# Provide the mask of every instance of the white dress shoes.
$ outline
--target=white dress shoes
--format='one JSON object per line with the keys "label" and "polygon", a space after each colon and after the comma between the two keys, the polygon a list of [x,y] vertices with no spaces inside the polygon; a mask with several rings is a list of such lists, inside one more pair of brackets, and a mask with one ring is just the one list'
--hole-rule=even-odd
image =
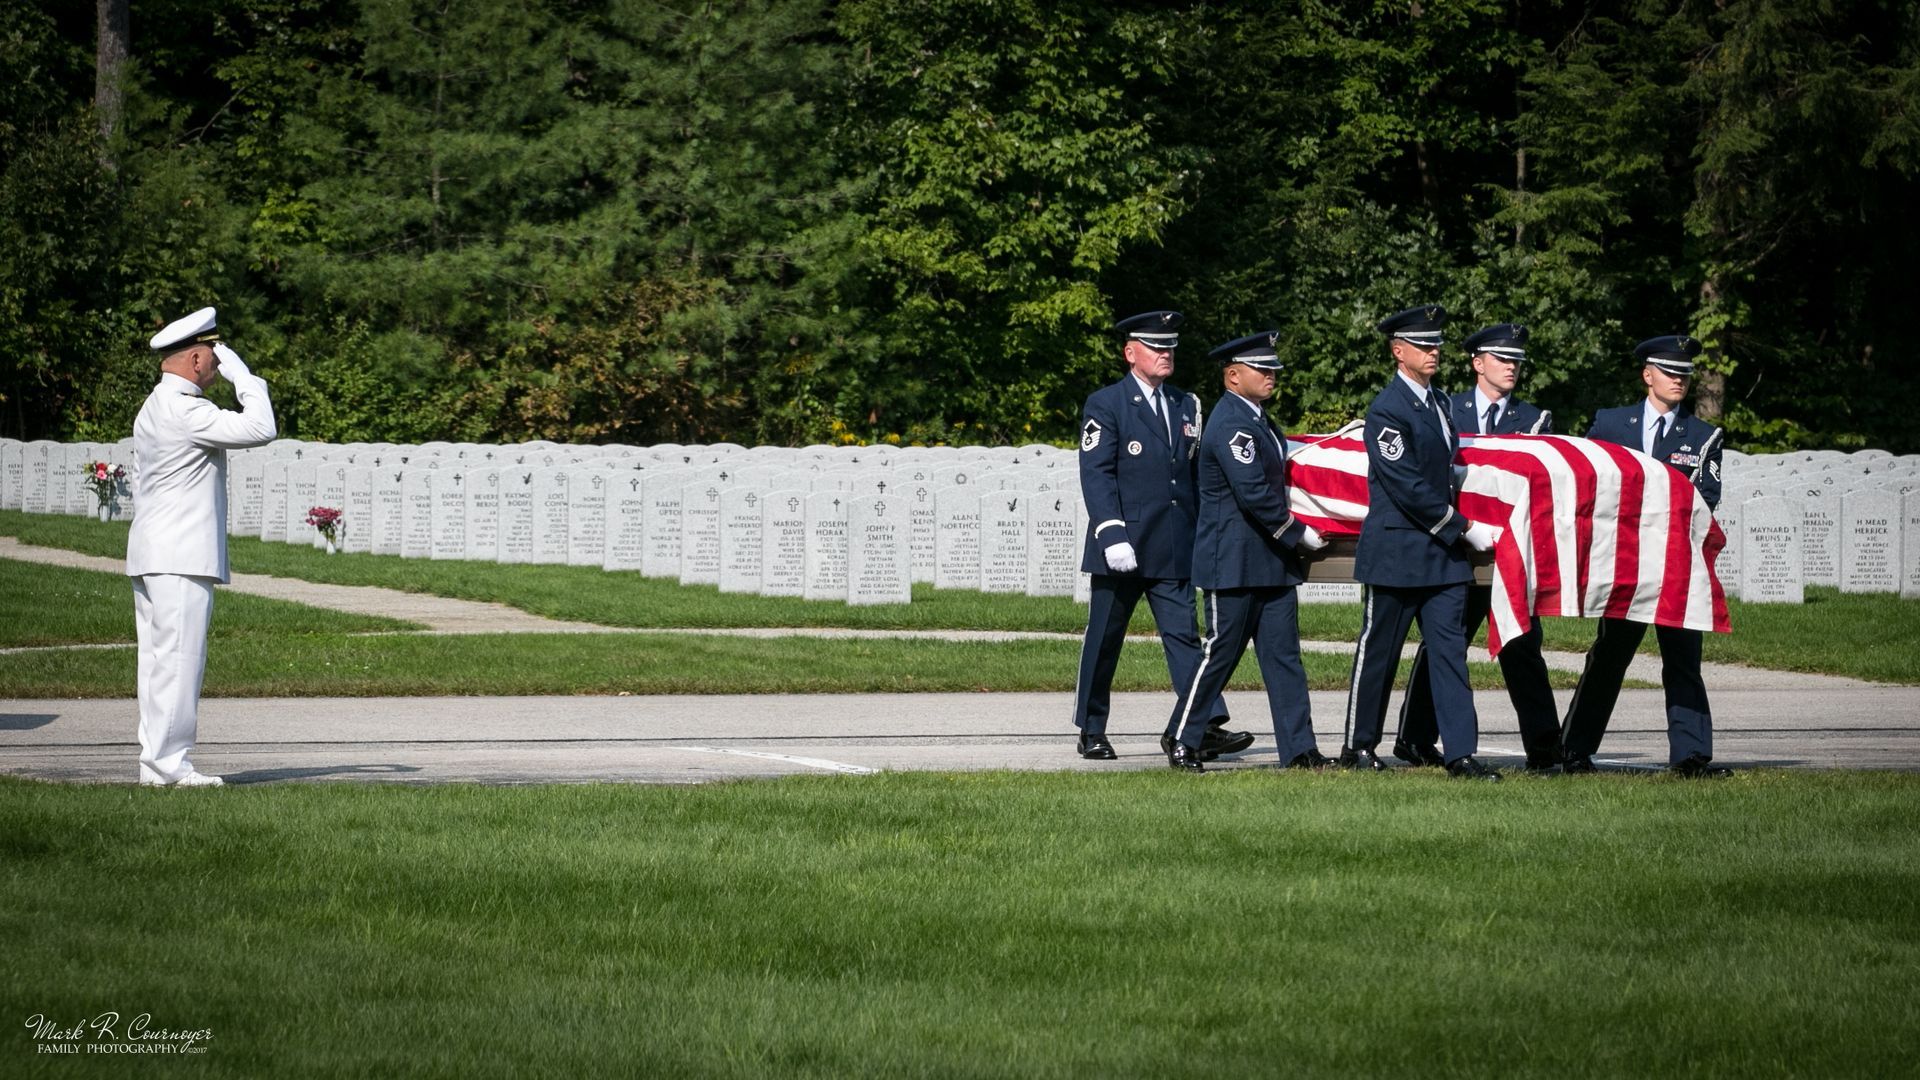
{"label": "white dress shoes", "polygon": [[140,781],[141,786],[192,788],[203,787],[224,787],[224,781],[221,777],[204,774],[195,771],[175,781],[169,782],[152,779],[144,779]]}

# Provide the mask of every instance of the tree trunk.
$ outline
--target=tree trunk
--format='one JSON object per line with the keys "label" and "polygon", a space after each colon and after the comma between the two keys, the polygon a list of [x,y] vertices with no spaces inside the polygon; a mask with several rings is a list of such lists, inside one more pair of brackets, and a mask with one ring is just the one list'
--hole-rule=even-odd
{"label": "tree trunk", "polygon": [[124,71],[129,52],[129,0],[96,0],[97,34],[95,109],[102,141],[102,162],[108,169],[113,168],[110,145],[120,126],[123,111]]}
{"label": "tree trunk", "polygon": [[[1721,423],[1725,408],[1725,389],[1726,385],[1724,335],[1726,330],[1722,329],[1702,340],[1702,352],[1696,367],[1696,377],[1694,381],[1693,410],[1701,418],[1717,424]],[[1700,290],[1701,310],[1715,311],[1723,294],[1718,278],[1710,274],[1703,283]]]}

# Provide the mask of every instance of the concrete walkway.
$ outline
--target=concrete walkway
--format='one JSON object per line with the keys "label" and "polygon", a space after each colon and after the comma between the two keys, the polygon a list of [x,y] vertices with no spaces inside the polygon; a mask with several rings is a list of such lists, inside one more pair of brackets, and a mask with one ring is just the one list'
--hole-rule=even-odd
{"label": "concrete walkway", "polygon": [[[1115,694],[1110,731],[1122,756],[1117,762],[1086,762],[1074,755],[1069,693],[301,699],[207,699],[202,705],[196,766],[237,783],[352,780],[505,783],[605,781],[671,783],[802,774],[862,774],[880,770],[1007,769],[1098,772],[1166,768],[1156,743],[1173,699],[1166,693]],[[1714,690],[1716,757],[1737,767],[1920,769],[1920,688],[1867,688],[1840,691]],[[0,700],[0,773],[54,780],[131,783],[136,773],[136,704],[123,700]],[[1658,768],[1668,760],[1662,694],[1656,690],[1623,691],[1605,746],[1603,761],[1621,769]],[[1513,714],[1503,691],[1476,693],[1483,731],[1481,755],[1496,765],[1515,765],[1520,754]],[[1264,694],[1229,693],[1228,706],[1259,739],[1254,748],[1218,769],[1272,768],[1277,763]],[[1344,692],[1312,694],[1319,746],[1335,753],[1343,740]]]}
{"label": "concrete walkway", "polygon": [[[502,604],[455,599],[369,586],[332,585],[266,575],[235,573],[229,587],[232,591],[351,613],[400,619],[423,625],[425,634],[600,633],[691,634],[760,638],[801,637],[828,639],[907,639],[996,642],[1023,640],[1080,640],[1079,635],[1045,632],[955,630],[886,630],[833,628],[630,628],[551,619]],[[1707,663],[1702,672],[1712,689],[1780,690],[1856,689],[1876,685],[1856,679]],[[0,537],[0,558],[123,574],[124,561],[21,543],[16,538]],[[1661,679],[1659,658],[1641,655],[1631,663],[1627,678],[1657,685]],[[1547,651],[1544,655],[1549,668],[1579,673],[1585,660],[1583,654]],[[1355,645],[1349,641],[1302,641],[1303,651],[1351,656]],[[1469,660],[1492,662],[1485,649],[1470,649]],[[0,655],[40,649],[3,649]],[[1405,647],[1402,656],[1411,657],[1415,646]],[[58,646],[50,648],[98,648],[104,646]]]}

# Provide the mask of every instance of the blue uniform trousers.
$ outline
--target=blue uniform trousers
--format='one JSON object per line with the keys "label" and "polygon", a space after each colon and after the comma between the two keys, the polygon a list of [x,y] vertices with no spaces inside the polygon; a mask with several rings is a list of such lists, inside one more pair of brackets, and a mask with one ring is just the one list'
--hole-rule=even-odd
{"label": "blue uniform trousers", "polygon": [[1477,752],[1477,718],[1466,669],[1465,609],[1468,585],[1464,582],[1437,586],[1365,586],[1363,621],[1355,657],[1346,722],[1346,747],[1373,750],[1381,741],[1385,715],[1399,656],[1411,623],[1417,618],[1428,650],[1428,681],[1446,759],[1450,762]]}
{"label": "blue uniform trousers", "polygon": [[1202,591],[1207,630],[1196,675],[1187,685],[1178,687],[1180,692],[1166,732],[1190,747],[1199,748],[1207,725],[1202,721],[1217,704],[1249,641],[1253,641],[1274,722],[1276,745],[1283,763],[1316,747],[1311,721],[1310,699],[1299,647],[1296,591],[1291,585]]}
{"label": "blue uniform trousers", "polygon": [[[1559,713],[1541,651],[1542,631],[1536,618],[1522,636],[1506,641],[1498,659],[1517,719],[1524,752],[1530,760],[1545,761],[1557,759],[1561,740]],[[1424,640],[1415,656],[1400,711],[1398,740],[1418,745],[1431,745],[1437,742],[1438,730],[1429,682],[1428,648]],[[1463,634],[1470,643],[1488,617],[1491,604],[1491,586],[1469,585]]]}
{"label": "blue uniform trousers", "polygon": [[[1566,754],[1593,755],[1599,748],[1629,665],[1648,627],[1645,623],[1603,617],[1571,704],[1562,733]],[[1679,763],[1694,754],[1712,757],[1712,724],[1707,694],[1701,674],[1702,632],[1658,625],[1655,629],[1661,653],[1671,763]]]}
{"label": "blue uniform trousers", "polygon": [[[1195,627],[1193,590],[1187,581],[1095,574],[1091,578],[1089,620],[1083,644],[1076,690],[1074,724],[1088,735],[1105,735],[1110,706],[1111,683],[1132,615],[1143,594],[1148,601],[1162,643],[1173,688],[1190,687],[1200,656],[1200,642]],[[1217,702],[1207,716],[1210,724],[1217,726],[1228,719],[1224,704]]]}

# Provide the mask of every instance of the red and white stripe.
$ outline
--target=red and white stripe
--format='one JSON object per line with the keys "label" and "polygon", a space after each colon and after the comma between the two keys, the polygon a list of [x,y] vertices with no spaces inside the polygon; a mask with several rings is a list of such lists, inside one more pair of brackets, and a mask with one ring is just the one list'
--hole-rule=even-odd
{"label": "red and white stripe", "polygon": [[[1635,450],[1595,440],[1553,435],[1463,435],[1454,467],[1464,470],[1458,504],[1463,517],[1502,528],[1495,550],[1489,647],[1496,655],[1503,640],[1525,632],[1530,615],[1625,619],[1650,624],[1727,633],[1730,629],[1724,593],[1713,563],[1726,540],[1705,502],[1683,474]],[[1289,482],[1293,514],[1328,537],[1357,536],[1368,504],[1367,457],[1358,420],[1332,435],[1296,438],[1290,447]]]}

